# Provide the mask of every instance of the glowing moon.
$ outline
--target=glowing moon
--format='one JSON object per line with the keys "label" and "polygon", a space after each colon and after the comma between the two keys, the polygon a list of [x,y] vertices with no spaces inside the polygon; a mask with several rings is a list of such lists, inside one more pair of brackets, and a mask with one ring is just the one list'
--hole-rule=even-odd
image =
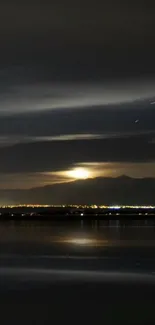
{"label": "glowing moon", "polygon": [[90,177],[90,171],[89,173],[88,169],[82,168],[76,168],[72,170],[71,170],[68,172],[67,173],[69,177],[77,179],[86,179]]}

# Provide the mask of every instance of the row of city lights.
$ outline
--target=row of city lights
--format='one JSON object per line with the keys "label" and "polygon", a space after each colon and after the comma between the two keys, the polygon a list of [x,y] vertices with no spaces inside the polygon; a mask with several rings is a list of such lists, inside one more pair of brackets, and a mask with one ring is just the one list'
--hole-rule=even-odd
{"label": "row of city lights", "polygon": [[103,209],[112,209],[116,210],[129,208],[130,209],[155,209],[155,206],[149,206],[141,205],[143,206],[137,205],[122,205],[116,206],[118,205],[113,206],[103,205],[49,205],[31,204],[22,204],[18,205],[4,205],[0,206],[0,208],[51,208],[55,207],[55,208],[59,207],[64,208],[70,207],[75,208],[87,208],[98,209],[96,208]]}

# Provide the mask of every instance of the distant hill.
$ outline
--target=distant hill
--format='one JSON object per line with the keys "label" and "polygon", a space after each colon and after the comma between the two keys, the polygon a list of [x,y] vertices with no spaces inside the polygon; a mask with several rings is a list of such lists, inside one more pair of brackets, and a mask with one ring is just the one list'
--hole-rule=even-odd
{"label": "distant hill", "polygon": [[98,178],[83,180],[79,180],[72,182],[57,184],[52,185],[43,187],[26,190],[8,190],[0,191],[0,195],[1,201],[7,201],[11,203],[20,204],[26,203],[39,204],[133,204],[137,205],[144,204],[155,204],[155,178],[149,178],[137,179],[124,176],[116,178]]}

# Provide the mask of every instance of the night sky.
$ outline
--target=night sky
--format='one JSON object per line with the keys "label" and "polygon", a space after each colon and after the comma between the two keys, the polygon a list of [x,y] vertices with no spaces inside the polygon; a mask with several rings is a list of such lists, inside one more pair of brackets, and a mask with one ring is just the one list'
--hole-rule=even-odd
{"label": "night sky", "polygon": [[113,0],[105,1],[71,1],[67,0],[45,1],[29,1],[2,0],[0,4],[0,181],[0,189],[27,188],[38,187],[50,184],[69,181],[66,171],[75,168],[83,168],[89,170],[91,177],[116,177],[122,175],[133,177],[155,177],[155,44],[154,40],[155,22],[155,5],[152,1],[130,2]]}

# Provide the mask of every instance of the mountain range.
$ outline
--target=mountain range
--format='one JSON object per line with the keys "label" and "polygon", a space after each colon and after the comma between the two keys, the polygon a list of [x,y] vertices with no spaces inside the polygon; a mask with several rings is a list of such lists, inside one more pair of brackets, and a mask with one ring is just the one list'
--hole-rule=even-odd
{"label": "mountain range", "polygon": [[155,178],[131,178],[124,175],[116,178],[106,178],[102,177],[89,179],[85,180],[78,180],[66,183],[56,184],[35,188],[23,190],[0,190],[0,201],[8,202],[8,204],[69,204],[102,204],[113,205],[117,204],[136,205],[141,205],[145,204],[148,205],[155,204]]}

